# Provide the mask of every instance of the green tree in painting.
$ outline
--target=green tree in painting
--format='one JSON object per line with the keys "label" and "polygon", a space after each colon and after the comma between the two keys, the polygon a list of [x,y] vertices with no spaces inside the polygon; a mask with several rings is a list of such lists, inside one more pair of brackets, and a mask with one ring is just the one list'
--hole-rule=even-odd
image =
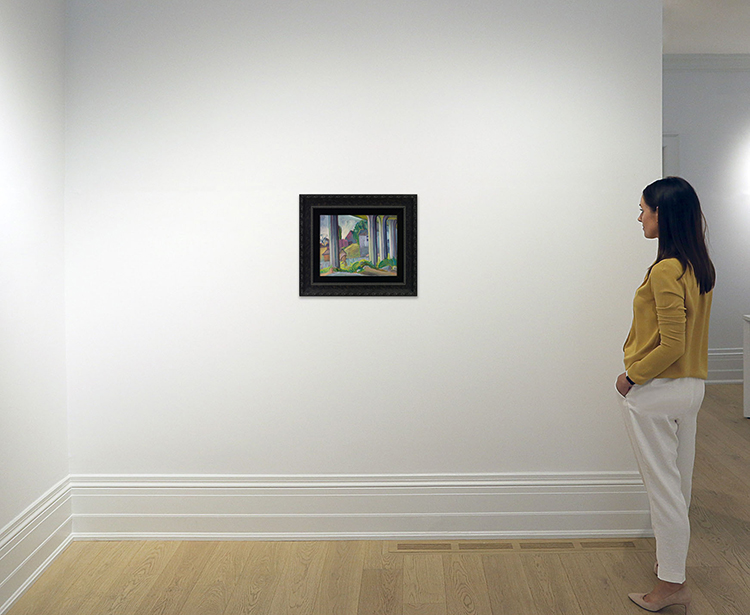
{"label": "green tree in painting", "polygon": [[355,238],[358,238],[361,233],[367,231],[367,223],[366,219],[360,219],[356,224],[353,229],[353,234]]}

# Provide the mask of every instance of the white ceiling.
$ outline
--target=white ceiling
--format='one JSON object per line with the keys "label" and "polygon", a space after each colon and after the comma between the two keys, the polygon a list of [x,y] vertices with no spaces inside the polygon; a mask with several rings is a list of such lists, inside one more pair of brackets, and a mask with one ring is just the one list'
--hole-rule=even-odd
{"label": "white ceiling", "polygon": [[750,54],[750,0],[664,0],[664,33],[663,54]]}

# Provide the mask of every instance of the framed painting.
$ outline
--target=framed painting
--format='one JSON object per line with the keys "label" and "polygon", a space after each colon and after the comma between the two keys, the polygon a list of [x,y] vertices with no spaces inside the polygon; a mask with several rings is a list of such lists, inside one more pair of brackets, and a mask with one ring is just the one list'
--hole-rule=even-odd
{"label": "framed painting", "polygon": [[300,195],[300,296],[417,296],[417,195]]}

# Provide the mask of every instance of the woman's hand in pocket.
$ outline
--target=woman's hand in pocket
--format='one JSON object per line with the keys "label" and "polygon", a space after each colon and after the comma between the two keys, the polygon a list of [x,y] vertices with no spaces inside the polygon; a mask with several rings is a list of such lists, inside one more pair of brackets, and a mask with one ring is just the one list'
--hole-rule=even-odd
{"label": "woman's hand in pocket", "polygon": [[626,397],[633,385],[627,380],[627,374],[624,372],[618,376],[617,380],[615,385],[617,390],[621,396]]}

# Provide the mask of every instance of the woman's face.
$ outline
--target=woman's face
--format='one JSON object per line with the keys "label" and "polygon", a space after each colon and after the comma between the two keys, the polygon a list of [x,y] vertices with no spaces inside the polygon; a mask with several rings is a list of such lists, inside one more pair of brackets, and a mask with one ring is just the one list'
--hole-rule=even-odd
{"label": "woman's face", "polygon": [[644,236],[649,239],[658,238],[659,234],[658,219],[658,211],[650,208],[641,196],[640,204],[641,212],[637,220],[641,223],[643,228]]}

